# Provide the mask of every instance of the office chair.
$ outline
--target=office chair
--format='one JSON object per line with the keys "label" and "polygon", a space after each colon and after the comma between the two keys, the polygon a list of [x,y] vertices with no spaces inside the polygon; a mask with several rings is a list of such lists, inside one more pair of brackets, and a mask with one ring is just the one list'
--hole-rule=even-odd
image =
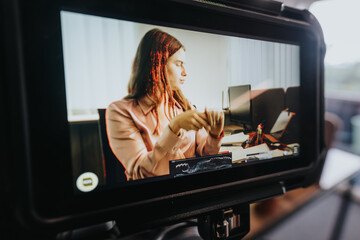
{"label": "office chair", "polygon": [[300,131],[299,133],[300,125],[300,118],[301,114],[300,109],[301,104],[300,101],[300,87],[298,86],[296,87],[290,87],[286,89],[285,96],[285,108],[287,108],[290,112],[294,112],[296,114],[291,120],[283,137],[283,140],[288,143],[293,142],[300,138]]}
{"label": "office chair", "polygon": [[285,107],[289,109],[290,113],[291,112],[299,113],[300,107],[300,87],[296,86],[298,87],[290,87],[286,89],[285,96]]}
{"label": "office chair", "polygon": [[98,109],[99,119],[99,133],[101,138],[101,142],[103,153],[103,159],[105,167],[105,177],[107,185],[108,186],[117,185],[115,184],[127,182],[127,179],[125,173],[125,169],[121,163],[119,161],[112,151],[110,147],[109,142],[107,135],[106,121],[105,117],[106,109]]}
{"label": "office chair", "polygon": [[257,128],[258,124],[265,120],[265,125],[263,131],[266,133],[270,133],[270,131],[277,119],[279,115],[285,108],[285,93],[283,88],[274,88],[272,89],[263,89],[251,90],[252,107],[253,121],[253,129]]}

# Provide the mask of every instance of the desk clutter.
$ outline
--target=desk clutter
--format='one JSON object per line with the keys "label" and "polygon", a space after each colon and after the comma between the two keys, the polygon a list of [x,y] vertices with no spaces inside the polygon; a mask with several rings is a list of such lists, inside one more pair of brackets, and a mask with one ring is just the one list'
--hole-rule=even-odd
{"label": "desk clutter", "polygon": [[247,134],[243,132],[231,134],[224,137],[222,141],[222,146],[219,152],[232,152],[232,163],[237,163],[250,162],[260,160],[286,156],[297,155],[299,154],[300,147],[299,143],[284,144],[279,141],[291,119],[295,114],[290,112],[286,109],[281,112],[270,133],[266,134],[263,130],[265,125],[265,121],[261,122],[257,127],[256,131],[253,131]]}
{"label": "desk clutter", "polygon": [[222,146],[220,149],[221,152],[228,152],[232,153],[232,163],[245,163],[254,161],[259,160],[263,160],[278,157],[297,155],[299,154],[300,146],[298,143],[290,144],[286,145],[286,149],[273,149],[272,150],[273,146],[270,147],[265,143],[259,145],[251,147],[245,149],[240,146],[242,145],[234,146],[236,145],[230,146]]}

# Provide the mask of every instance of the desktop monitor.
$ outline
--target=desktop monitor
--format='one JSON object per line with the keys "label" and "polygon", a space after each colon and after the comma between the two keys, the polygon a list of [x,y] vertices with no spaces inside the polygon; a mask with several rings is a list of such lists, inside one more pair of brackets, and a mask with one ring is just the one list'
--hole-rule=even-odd
{"label": "desktop monitor", "polygon": [[[6,130],[13,140],[7,142],[9,161],[5,161],[10,179],[18,178],[7,182],[15,189],[25,189],[14,193],[18,216],[24,216],[21,223],[37,230],[49,225],[54,232],[116,219],[122,231],[137,231],[136,227],[149,227],[203,215],[238,204],[246,204],[276,195],[295,188],[309,185],[316,180],[315,170],[322,164],[325,148],[323,138],[323,68],[324,44],[321,30],[316,20],[307,12],[284,7],[279,2],[265,1],[243,4],[236,1],[226,1],[222,4],[210,1],[152,1],[76,0],[32,1],[20,0],[15,3],[7,1],[2,8],[11,28],[2,41],[9,66],[1,70],[6,78],[4,97],[5,120],[11,127]],[[230,94],[237,91],[299,87],[299,93],[292,101],[299,102],[298,127],[301,134],[285,145],[258,131],[258,135],[244,135],[224,136],[222,130],[227,124],[222,118],[221,92],[236,85],[252,87],[230,88]],[[236,113],[235,118],[244,121],[250,121],[248,103],[245,109]],[[111,178],[107,167],[117,163],[120,177]],[[106,109],[104,125],[98,113]],[[113,157],[107,157],[104,146],[112,151]]]}
{"label": "desktop monitor", "polygon": [[248,85],[231,86],[228,90],[229,102],[230,120],[236,122],[242,123],[243,124],[247,124],[251,125],[252,123],[251,101],[250,91],[252,87],[248,84]]}

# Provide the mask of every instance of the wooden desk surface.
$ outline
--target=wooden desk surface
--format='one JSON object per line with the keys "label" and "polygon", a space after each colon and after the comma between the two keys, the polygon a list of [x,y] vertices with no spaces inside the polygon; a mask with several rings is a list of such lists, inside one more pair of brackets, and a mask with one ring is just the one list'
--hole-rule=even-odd
{"label": "wooden desk surface", "polygon": [[242,131],[245,129],[241,126],[235,125],[225,125],[224,128],[224,132],[227,133],[231,133],[237,131]]}

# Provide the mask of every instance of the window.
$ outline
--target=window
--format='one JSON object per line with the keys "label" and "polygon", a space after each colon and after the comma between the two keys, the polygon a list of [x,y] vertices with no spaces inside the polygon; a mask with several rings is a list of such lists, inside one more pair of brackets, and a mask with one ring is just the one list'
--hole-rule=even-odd
{"label": "window", "polygon": [[330,1],[319,1],[312,4],[310,10],[316,17],[319,21],[322,27],[327,48],[325,59],[325,83],[326,111],[335,113],[342,119],[343,125],[337,140],[337,146],[356,153],[360,155],[360,128],[359,117],[355,116],[360,114],[360,31],[358,31],[357,25],[360,21],[360,17],[358,10],[360,6],[360,2],[356,0],[332,0]]}

